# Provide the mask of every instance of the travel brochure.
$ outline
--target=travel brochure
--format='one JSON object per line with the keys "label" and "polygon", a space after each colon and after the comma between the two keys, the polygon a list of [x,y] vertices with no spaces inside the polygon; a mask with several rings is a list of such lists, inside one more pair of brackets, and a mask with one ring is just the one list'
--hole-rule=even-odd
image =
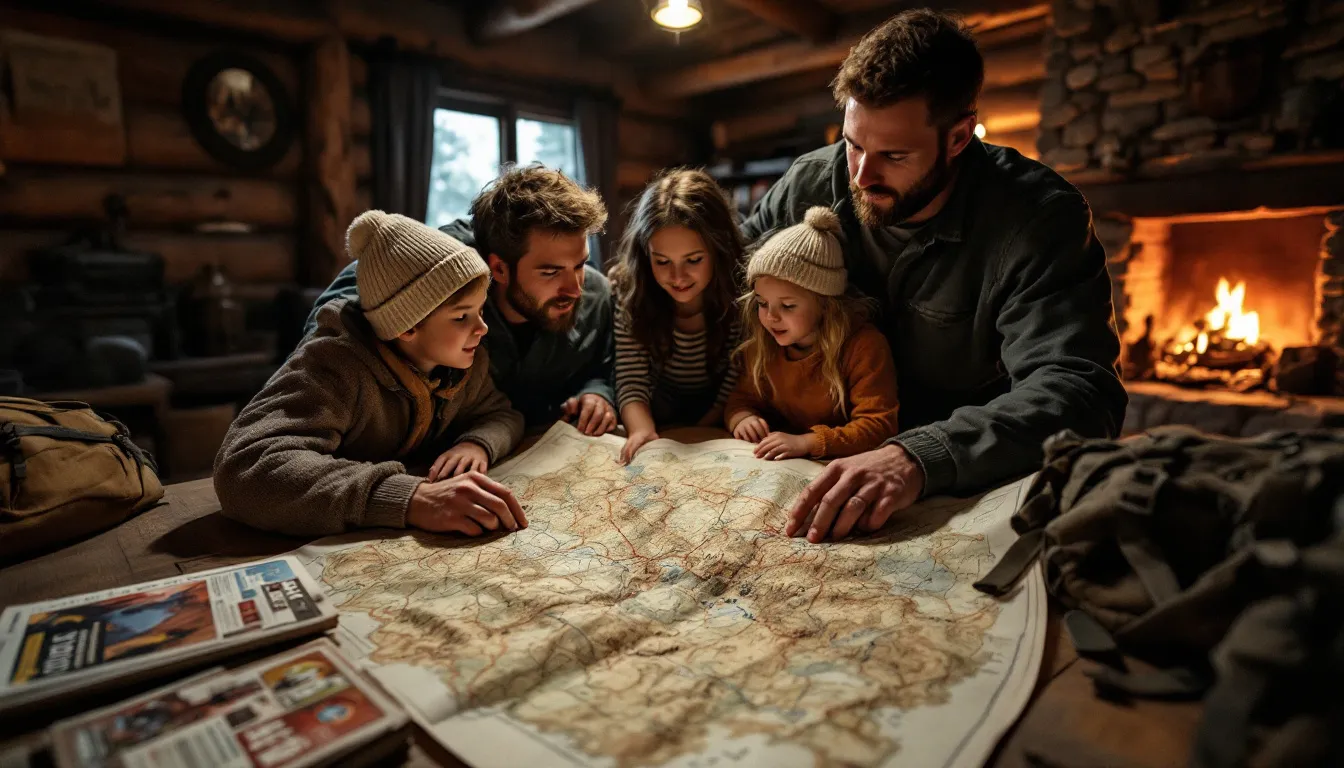
{"label": "travel brochure", "polygon": [[126,587],[6,608],[0,616],[0,714],[19,708],[55,702],[78,690],[83,695],[136,680],[165,676],[251,648],[316,634],[336,626],[338,614],[324,599],[321,588],[293,557],[281,557]]}

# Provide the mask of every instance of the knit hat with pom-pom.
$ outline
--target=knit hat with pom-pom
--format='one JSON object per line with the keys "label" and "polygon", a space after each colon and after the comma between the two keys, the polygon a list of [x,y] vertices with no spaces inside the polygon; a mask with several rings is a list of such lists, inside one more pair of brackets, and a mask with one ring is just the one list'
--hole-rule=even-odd
{"label": "knit hat with pom-pom", "polygon": [[356,273],[357,289],[365,315],[380,340],[390,340],[413,328],[441,304],[473,280],[489,274],[489,269],[475,249],[436,229],[405,216],[371,209],[357,217],[347,231],[347,247],[350,257],[360,262]]}
{"label": "knit hat with pom-pom", "polygon": [[750,258],[747,270],[747,285],[752,285],[757,277],[769,276],[784,280],[821,295],[840,296],[846,291],[847,277],[839,236],[841,225],[836,213],[825,206],[815,206],[806,211],[804,222],[779,231],[770,237]]}

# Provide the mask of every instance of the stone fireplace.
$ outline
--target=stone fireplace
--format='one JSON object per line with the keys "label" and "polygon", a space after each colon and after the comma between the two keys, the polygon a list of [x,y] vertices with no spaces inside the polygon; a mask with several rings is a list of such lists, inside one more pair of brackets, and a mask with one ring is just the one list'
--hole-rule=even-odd
{"label": "stone fireplace", "polygon": [[1125,347],[1126,378],[1220,387],[1236,391],[1267,389],[1295,395],[1344,395],[1344,337],[1344,211],[1302,209],[1098,220],[1097,231],[1107,251],[1118,327]]}
{"label": "stone fireplace", "polygon": [[1040,156],[1086,193],[1107,255],[1131,405],[1125,426],[1129,432],[1165,423],[1186,423],[1229,434],[1253,434],[1270,429],[1344,424],[1344,221],[1344,0],[1165,0],[1054,0],[1053,34],[1046,36],[1047,80],[1041,92]]}

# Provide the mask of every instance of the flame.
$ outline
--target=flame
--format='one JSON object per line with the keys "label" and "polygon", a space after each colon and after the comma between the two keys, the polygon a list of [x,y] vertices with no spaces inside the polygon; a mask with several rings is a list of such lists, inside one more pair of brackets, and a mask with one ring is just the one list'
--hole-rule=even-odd
{"label": "flame", "polygon": [[[1236,340],[1242,340],[1251,345],[1258,343],[1260,330],[1258,312],[1244,312],[1243,307],[1246,287],[1244,282],[1239,282],[1233,288],[1225,277],[1220,277],[1215,293],[1218,305],[1206,315],[1207,328],[1211,331],[1222,331],[1225,338]],[[1201,332],[1197,341],[1198,352],[1203,353],[1208,343],[1207,333]]]}

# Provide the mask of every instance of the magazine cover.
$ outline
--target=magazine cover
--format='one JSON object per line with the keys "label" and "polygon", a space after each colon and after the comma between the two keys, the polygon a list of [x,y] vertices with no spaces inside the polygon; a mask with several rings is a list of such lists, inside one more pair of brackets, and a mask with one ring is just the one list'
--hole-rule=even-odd
{"label": "magazine cover", "polygon": [[88,678],[125,674],[134,669],[157,667],[171,659],[192,657],[226,646],[250,645],[308,624],[331,622],[336,613],[323,603],[321,590],[292,558],[285,557],[73,597],[7,608],[0,618],[0,712],[46,690],[61,690]]}
{"label": "magazine cover", "polygon": [[315,765],[347,753],[407,723],[405,715],[389,699],[359,677],[330,641],[322,638],[293,651],[229,671],[213,671],[105,709],[56,724],[51,731],[55,763],[63,768],[172,768],[201,765],[276,768],[294,768]]}

